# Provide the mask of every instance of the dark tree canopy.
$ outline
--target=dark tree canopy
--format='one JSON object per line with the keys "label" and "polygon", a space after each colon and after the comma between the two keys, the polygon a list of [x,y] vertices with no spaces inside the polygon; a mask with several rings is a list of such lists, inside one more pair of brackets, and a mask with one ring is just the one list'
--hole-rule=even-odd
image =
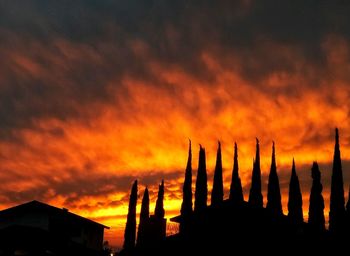
{"label": "dark tree canopy", "polygon": [[137,184],[137,180],[135,180],[132,186],[130,197],[129,204],[127,219],[124,236],[124,243],[123,247],[125,250],[129,250],[134,248],[135,246],[136,232],[136,215],[137,195],[137,190],[138,192]]}
{"label": "dark tree canopy", "polygon": [[213,187],[211,197],[211,205],[213,205],[213,206],[221,204],[223,200],[223,184],[222,167],[222,163],[221,146],[220,142],[218,142],[218,146],[217,153],[215,170],[214,174]]}
{"label": "dark tree canopy", "polygon": [[164,181],[163,179],[160,185],[159,184],[158,196],[156,202],[155,210],[154,212],[154,216],[159,219],[163,219],[165,214],[164,207]]}
{"label": "dark tree canopy", "polygon": [[183,186],[183,199],[181,207],[181,215],[184,216],[188,216],[192,214],[192,158],[191,145],[191,141],[189,141],[189,150],[187,164],[185,174],[185,178]]}
{"label": "dark tree canopy", "polygon": [[205,150],[200,144],[199,158],[198,169],[196,182],[195,199],[195,206],[194,208],[195,212],[199,212],[204,210],[207,206],[207,195],[208,193],[207,182],[206,161]]}
{"label": "dark tree canopy", "polygon": [[312,178],[313,180],[312,185],[309,202],[309,217],[308,221],[310,226],[315,230],[321,232],[325,230],[324,204],[324,200],[322,195],[322,191],[323,187],[321,183],[321,173],[318,166],[317,162],[314,162],[311,170],[312,172]]}
{"label": "dark tree canopy", "polygon": [[329,230],[336,233],[340,232],[344,228],[345,214],[345,201],[344,194],[343,179],[341,159],[338,130],[336,127],[335,132],[335,143],[333,163],[331,183],[330,205],[329,220]]}
{"label": "dark tree canopy", "polygon": [[288,210],[288,215],[291,220],[296,224],[300,224],[303,222],[302,195],[299,181],[298,176],[296,172],[295,162],[293,157],[292,171],[289,185],[289,189]]}
{"label": "dark tree canopy", "polygon": [[229,199],[234,203],[240,203],[244,201],[243,192],[241,182],[241,180],[239,176],[239,172],[238,155],[237,143],[235,141],[234,152],[234,161],[232,175],[230,190],[230,195]]}
{"label": "dark tree canopy", "polygon": [[263,197],[261,191],[261,178],[260,159],[259,142],[257,138],[256,141],[256,157],[253,166],[252,179],[249,197],[249,202],[252,206],[257,207],[263,207]]}
{"label": "dark tree canopy", "polygon": [[275,145],[273,141],[272,150],[272,154],[271,165],[268,184],[267,199],[267,203],[266,207],[271,213],[281,215],[283,214],[282,210],[281,197],[279,182],[279,179],[277,173],[275,154]]}
{"label": "dark tree canopy", "polygon": [[147,238],[147,234],[146,231],[150,216],[149,209],[149,194],[148,189],[146,186],[144,193],[142,201],[140,216],[140,219],[138,227],[137,241],[137,245],[140,246],[145,243]]}

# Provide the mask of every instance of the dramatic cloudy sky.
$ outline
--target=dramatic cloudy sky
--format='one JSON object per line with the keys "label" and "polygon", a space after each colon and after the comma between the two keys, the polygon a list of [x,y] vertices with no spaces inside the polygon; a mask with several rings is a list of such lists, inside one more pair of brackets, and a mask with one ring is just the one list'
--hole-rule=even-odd
{"label": "dramatic cloudy sky", "polygon": [[4,208],[35,199],[62,207],[110,226],[105,238],[117,245],[121,245],[130,186],[134,179],[139,179],[141,196],[145,185],[150,187],[153,204],[158,183],[164,177],[166,186],[166,212],[168,217],[178,214],[181,201],[181,189],[187,154],[188,138],[192,138],[194,153],[193,166],[195,178],[199,142],[206,148],[210,191],[217,140],[222,141],[226,198],[232,167],[233,143],[237,140],[239,148],[240,172],[247,199],[256,137],[261,141],[264,196],[269,168],[272,139],[276,142],[277,157],[285,214],[292,157],[295,157],[304,195],[304,210],[307,215],[311,163],[316,159],[321,165],[325,201],[328,207],[334,128],[339,126],[346,193],[350,182],[350,15],[350,2],[344,1],[265,1],[243,0],[239,1],[135,0],[49,0],[0,0],[0,207]]}

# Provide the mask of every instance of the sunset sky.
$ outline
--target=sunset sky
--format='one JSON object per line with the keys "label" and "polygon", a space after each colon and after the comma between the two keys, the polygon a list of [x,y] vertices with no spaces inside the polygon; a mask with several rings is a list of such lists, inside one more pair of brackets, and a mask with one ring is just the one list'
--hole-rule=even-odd
{"label": "sunset sky", "polygon": [[287,213],[288,187],[292,161],[294,156],[303,194],[305,220],[307,216],[312,161],[317,160],[320,164],[326,204],[325,214],[328,216],[331,167],[334,145],[334,128],[339,127],[346,201],[350,181],[350,3],[346,1],[285,1],[223,0],[219,1],[115,0],[5,0],[0,3],[0,209],[33,200],[39,200],[71,211],[112,227],[105,232],[105,239],[116,246],[122,243],[131,183],[138,178],[140,199],[146,185],[149,186],[153,212],[158,183],[165,178],[165,208],[167,218],[179,214],[182,195],[182,185],[188,150],[188,138],[193,142],[193,177],[195,182],[200,142],[206,149],[209,192],[211,187],[218,139],[222,142],[225,192],[227,199],[233,161],[233,144],[238,141],[240,172],[246,200],[249,191],[256,136],[261,144],[264,199],[266,204],[267,177],[270,166],[272,139],[276,142],[277,165],[281,188],[284,213]]}

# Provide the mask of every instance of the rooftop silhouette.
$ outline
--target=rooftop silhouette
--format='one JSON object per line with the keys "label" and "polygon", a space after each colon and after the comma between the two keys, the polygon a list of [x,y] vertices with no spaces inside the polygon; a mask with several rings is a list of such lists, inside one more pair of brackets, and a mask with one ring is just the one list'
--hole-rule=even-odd
{"label": "rooftop silhouette", "polygon": [[74,255],[79,255],[100,256],[104,255],[103,248],[104,229],[109,229],[109,227],[103,225],[73,213],[65,208],[58,208],[35,200],[30,202],[22,204],[0,211],[0,255],[8,256],[17,255],[55,255],[59,256]]}

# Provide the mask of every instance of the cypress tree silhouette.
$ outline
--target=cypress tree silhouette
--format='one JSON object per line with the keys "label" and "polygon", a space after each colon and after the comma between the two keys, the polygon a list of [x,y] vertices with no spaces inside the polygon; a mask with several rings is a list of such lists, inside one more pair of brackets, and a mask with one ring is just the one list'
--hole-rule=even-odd
{"label": "cypress tree silhouette", "polygon": [[288,215],[291,220],[296,224],[300,224],[303,223],[302,195],[301,192],[298,176],[297,177],[296,171],[294,157],[293,160],[291,176],[289,185],[289,189],[288,210]]}
{"label": "cypress tree silhouette", "polygon": [[138,192],[137,185],[137,180],[135,180],[132,186],[130,197],[129,204],[127,219],[124,236],[124,244],[123,246],[124,250],[130,250],[134,249],[135,245],[136,235],[136,215],[137,195],[137,190]]}
{"label": "cypress tree silhouette", "polygon": [[339,135],[337,127],[335,130],[335,143],[333,163],[331,185],[330,205],[329,220],[329,231],[337,233],[341,232],[344,226],[345,216],[345,202],[344,195],[343,180],[341,159],[339,141]]}
{"label": "cypress tree silhouette", "polygon": [[148,189],[146,186],[144,193],[142,201],[140,216],[139,226],[138,227],[137,242],[137,246],[142,246],[147,243],[147,226],[149,223],[150,214],[149,211],[149,194]]}
{"label": "cypress tree silhouette", "polygon": [[217,153],[215,170],[214,174],[213,187],[211,197],[211,205],[215,206],[221,204],[223,201],[223,186],[222,167],[222,161],[221,150],[221,146],[220,142],[218,142],[218,146]]}
{"label": "cypress tree silhouette", "polygon": [[188,229],[188,227],[190,223],[190,218],[192,214],[192,157],[191,146],[191,142],[189,139],[189,150],[187,164],[185,174],[185,178],[183,186],[183,200],[181,206],[181,214],[182,220],[180,223],[180,233],[184,234]]}
{"label": "cypress tree silhouette", "polygon": [[243,192],[241,182],[239,175],[238,155],[237,144],[235,141],[234,152],[234,163],[233,167],[231,183],[230,190],[230,194],[229,199],[234,203],[240,203],[244,201]]}
{"label": "cypress tree silhouette", "polygon": [[192,213],[192,160],[191,145],[191,141],[189,141],[189,150],[187,164],[185,174],[185,178],[183,186],[183,199],[181,207],[181,214],[183,217],[187,217],[191,215]]}
{"label": "cypress tree silhouette", "polygon": [[164,202],[164,180],[162,180],[161,184],[159,186],[158,195],[155,208],[154,214],[155,218],[159,219],[163,219],[165,214],[163,200]]}
{"label": "cypress tree silhouette", "polygon": [[207,206],[207,194],[208,192],[207,183],[206,163],[205,150],[200,144],[199,158],[198,169],[196,182],[195,199],[195,204],[194,211],[197,212],[203,211]]}
{"label": "cypress tree silhouette", "polygon": [[281,215],[283,214],[282,210],[281,197],[279,182],[279,178],[278,178],[276,165],[275,154],[275,145],[273,141],[272,148],[272,153],[271,166],[270,170],[268,186],[267,199],[267,203],[266,207],[271,213]]}
{"label": "cypress tree silhouette", "polygon": [[324,200],[322,194],[322,190],[323,188],[321,182],[321,174],[317,162],[314,162],[311,170],[312,172],[312,178],[313,180],[312,185],[309,202],[309,217],[308,221],[310,226],[315,230],[319,232],[325,231],[324,203]]}
{"label": "cypress tree silhouette", "polygon": [[166,238],[166,220],[164,217],[165,213],[164,208],[164,181],[163,179],[161,183],[159,186],[158,195],[154,211],[154,214],[150,216],[148,228],[147,226],[147,247],[150,248],[154,248],[159,246],[162,241]]}
{"label": "cypress tree silhouette", "polygon": [[259,141],[260,140],[256,139],[256,156],[253,167],[251,188],[248,201],[252,206],[257,207],[263,207],[263,197],[261,191],[261,175],[260,162]]}

